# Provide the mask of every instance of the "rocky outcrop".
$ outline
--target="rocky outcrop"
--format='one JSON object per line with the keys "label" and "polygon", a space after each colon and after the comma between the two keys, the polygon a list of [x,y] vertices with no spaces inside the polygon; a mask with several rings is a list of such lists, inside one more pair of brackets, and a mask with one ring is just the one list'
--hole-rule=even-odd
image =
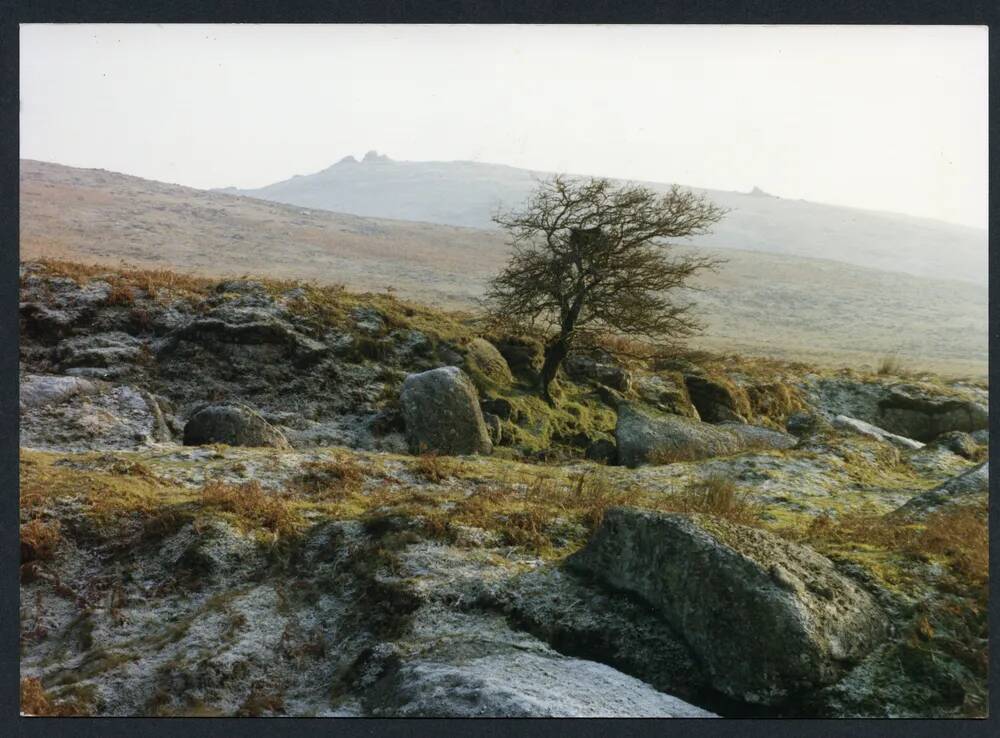
{"label": "rocky outcrop", "polygon": [[728,421],[745,422],[750,413],[749,402],[744,393],[730,382],[717,378],[693,374],[686,374],[684,380],[691,401],[697,410],[702,421],[710,423]]}
{"label": "rocky outcrop", "polygon": [[378,717],[711,717],[712,713],[692,705],[602,663],[563,655],[528,633],[512,629],[502,616],[479,612],[462,612],[428,603],[413,614],[410,634],[390,646],[368,668],[382,675],[361,697],[365,713]]}
{"label": "rocky outcrop", "polygon": [[600,661],[640,679],[661,691],[688,699],[709,687],[704,671],[680,636],[644,602],[626,593],[614,591],[595,583],[592,578],[577,575],[563,567],[545,566],[512,578],[488,601],[491,606],[508,614],[510,620],[521,630],[527,630],[567,656]]}
{"label": "rocky outcrop", "polygon": [[310,361],[320,358],[328,349],[324,344],[308,337],[296,330],[286,321],[277,316],[275,308],[225,304],[208,313],[205,317],[196,319],[178,329],[171,337],[171,344],[181,341],[189,341],[201,344],[218,352],[227,352],[228,345],[272,345],[283,348],[299,360]]}
{"label": "rocky outcrop", "polygon": [[743,446],[734,435],[707,425],[677,416],[666,415],[659,417],[654,417],[635,409],[626,403],[621,403],[618,409],[618,417],[615,432],[619,463],[626,466],[636,466],[642,463],[668,463],[672,460],[692,460],[736,453],[742,450]]}
{"label": "rocky outcrop", "polygon": [[544,350],[541,342],[533,338],[524,336],[507,336],[495,342],[496,347],[506,361],[511,371],[529,380],[536,378],[544,363]]}
{"label": "rocky outcrop", "polygon": [[[404,624],[359,662],[345,688],[359,695],[363,714],[377,716],[504,717],[582,716],[712,716],[708,712],[688,704],[685,697],[674,697],[673,687],[689,688],[701,675],[687,648],[656,618],[625,595],[605,595],[565,572],[547,568],[536,576],[530,573],[512,582],[510,568],[480,557],[470,557],[464,546],[491,545],[481,529],[462,528],[463,547],[416,542],[397,552],[392,576],[387,570],[379,577],[404,604],[393,607],[393,618],[404,617]],[[603,652],[582,653],[593,639],[582,635],[595,627],[607,630],[606,645],[615,644],[627,663],[614,663]],[[579,634],[577,652],[567,653],[555,632],[564,627]],[[641,653],[629,661],[629,650],[642,644]],[[644,670],[639,663],[648,655],[650,664]]]}
{"label": "rocky outcrop", "polygon": [[987,500],[989,489],[989,466],[987,462],[948,480],[939,486],[915,496],[891,513],[891,517],[917,520],[925,518],[932,513],[952,505],[972,504]]}
{"label": "rocky outcrop", "polygon": [[627,369],[610,361],[601,361],[591,356],[579,354],[572,354],[563,362],[563,369],[569,377],[577,381],[585,381],[597,383],[624,393],[630,391],[632,380],[632,374]]}
{"label": "rocky outcrop", "polygon": [[680,415],[700,420],[698,412],[691,401],[682,378],[678,375],[673,376],[653,375],[638,375],[633,382],[633,387],[638,397],[646,404],[662,412]]}
{"label": "rocky outcrop", "polygon": [[20,313],[29,329],[47,340],[53,340],[70,335],[75,328],[92,321],[98,308],[105,304],[112,290],[111,285],[103,280],[94,281],[82,286],[67,278],[53,278],[47,279],[31,274],[22,281],[22,297],[28,297],[19,304]]}
{"label": "rocky outcrop", "polygon": [[20,407],[22,412],[28,409],[58,403],[75,396],[93,394],[98,391],[98,386],[94,382],[77,377],[28,374],[21,378],[20,385]]}
{"label": "rocky outcrop", "polygon": [[872,423],[878,423],[878,401],[886,396],[886,384],[882,382],[864,381],[847,376],[820,376],[811,373],[804,378],[803,389],[810,405],[817,410],[825,417],[840,415],[856,418]]}
{"label": "rocky outcrop", "polygon": [[852,664],[860,660],[887,632],[887,618],[869,594],[839,573],[826,557],[760,530],[711,519],[622,508],[607,511],[603,523],[590,543],[566,562],[570,569],[585,573],[618,590],[630,592],[648,602],[681,635],[705,667],[714,686],[726,694],[750,703],[777,704],[799,692],[834,682]]}
{"label": "rocky outcrop", "polygon": [[509,385],[513,380],[510,368],[503,356],[494,345],[482,338],[477,337],[472,339],[465,348],[465,361],[470,372],[477,373],[491,383],[502,386]]}
{"label": "rocky outcrop", "polygon": [[924,444],[909,438],[900,436],[861,420],[841,415],[833,417],[832,425],[838,429],[872,438],[881,441],[886,442],[903,449],[914,450],[922,448]]}
{"label": "rocky outcrop", "polygon": [[151,444],[170,440],[171,434],[166,418],[155,398],[146,391],[129,385],[111,386],[74,377],[35,377],[29,375],[23,379],[20,426],[20,442],[22,446],[40,449],[71,451],[107,449],[135,450]]}
{"label": "rocky outcrop", "polygon": [[433,452],[452,455],[471,454],[490,454],[493,446],[479,404],[476,390],[470,379],[458,367],[450,366],[408,375],[404,381],[400,396],[408,443],[412,453]]}
{"label": "rocky outcrop", "polygon": [[[21,359],[24,373],[106,381],[149,391],[170,402],[185,421],[193,410],[227,397],[246,401],[271,421],[277,418],[296,445],[313,446],[333,443],[360,448],[404,449],[401,414],[393,406],[405,374],[442,365],[446,355],[461,363],[460,341],[446,342],[403,324],[375,306],[345,300],[339,312],[328,309],[340,296],[299,286],[287,287],[244,279],[175,287],[153,279],[148,290],[142,279],[114,275],[86,282],[54,276],[42,265],[28,265],[22,272],[22,334]],[[93,426],[112,448],[132,448],[144,433],[157,440],[168,438],[161,421],[147,417],[140,423],[130,406],[102,394],[99,405],[59,404],[60,420],[45,416],[46,427],[33,427],[43,416],[33,411],[23,415],[25,441],[34,447],[91,448],[91,443],[79,435],[82,428]],[[182,435],[184,425],[162,409],[163,420],[173,435]],[[39,310],[63,313],[57,325],[46,323]]]}
{"label": "rocky outcrop", "polygon": [[932,440],[940,434],[952,431],[972,432],[988,428],[988,408],[983,404],[956,397],[944,396],[925,386],[913,384],[892,387],[887,396],[878,402],[880,422],[889,431],[925,442]]}
{"label": "rocky outcrop", "polygon": [[219,443],[236,446],[270,447],[286,449],[291,448],[285,436],[250,407],[236,403],[208,405],[200,409],[192,415],[185,426],[183,440],[184,445],[201,445]]}
{"label": "rocky outcrop", "polygon": [[961,457],[971,460],[979,458],[982,451],[979,443],[975,440],[971,434],[958,431],[952,431],[941,435],[928,445],[931,448],[944,448]]}
{"label": "rocky outcrop", "polygon": [[931,441],[940,434],[952,431],[974,432],[988,427],[988,410],[985,400],[985,391],[960,386],[944,387],[928,383],[894,383],[887,381],[861,380],[844,376],[840,377],[807,377],[804,388],[814,406],[829,416],[842,415],[867,422],[897,435],[923,442]]}
{"label": "rocky outcrop", "polygon": [[788,448],[795,444],[795,439],[787,434],[763,428],[751,427],[736,430],[735,425],[715,426],[676,415],[653,415],[640,411],[625,402],[618,405],[618,418],[615,431],[619,464],[633,466],[645,463],[669,463],[673,461],[688,461],[733,454],[752,449]]}
{"label": "rocky outcrop", "polygon": [[122,332],[110,332],[93,335],[85,335],[66,339],[59,344],[55,352],[61,366],[65,370],[72,368],[95,368],[101,370],[109,370],[118,369],[121,373],[121,365],[135,363],[140,357],[142,343],[138,338]]}
{"label": "rocky outcrop", "polygon": [[818,413],[807,411],[800,411],[794,413],[787,418],[786,425],[786,430],[791,434],[799,438],[803,438],[832,430],[832,424],[824,417]]}
{"label": "rocky outcrop", "polygon": [[563,657],[553,652],[540,654],[511,651],[474,658],[457,663],[445,663],[427,660],[406,662],[391,672],[367,703],[374,717],[430,717],[453,718],[491,717],[517,718],[538,717],[715,717],[712,713],[658,691],[638,680],[599,663]]}

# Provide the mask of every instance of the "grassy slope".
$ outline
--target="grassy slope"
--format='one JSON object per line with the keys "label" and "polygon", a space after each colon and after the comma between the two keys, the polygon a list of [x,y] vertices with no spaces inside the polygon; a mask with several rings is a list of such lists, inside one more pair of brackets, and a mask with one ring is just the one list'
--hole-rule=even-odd
{"label": "grassy slope", "polygon": [[[713,190],[700,190],[730,213],[710,234],[695,239],[697,246],[740,249],[806,257],[821,255],[849,264],[934,278],[960,279],[984,285],[986,281],[987,231],[918,217],[755,194]],[[551,175],[503,165],[465,161],[455,162],[398,161],[381,158],[362,162],[343,161],[318,173],[299,176],[261,188],[231,192],[295,205],[363,215],[492,229],[491,217],[497,206],[514,207],[525,201],[540,179]],[[662,193],[671,186],[662,182],[640,183]],[[576,178],[586,173],[569,173]]]}
{"label": "grassy slope", "polygon": [[[469,307],[506,258],[507,247],[498,233],[432,224],[362,218],[191,189],[100,171],[23,161],[21,165],[21,258],[46,256],[104,263],[164,267],[217,276],[250,273],[342,283],[367,291],[391,288],[402,295],[445,307]],[[822,260],[727,249],[714,252],[730,260],[720,273],[702,279],[706,291],[691,295],[699,303],[709,329],[699,343],[706,348],[813,361],[828,365],[874,366],[879,357],[896,353],[911,367],[952,374],[985,375],[987,358],[987,292],[984,286],[875,271]]]}

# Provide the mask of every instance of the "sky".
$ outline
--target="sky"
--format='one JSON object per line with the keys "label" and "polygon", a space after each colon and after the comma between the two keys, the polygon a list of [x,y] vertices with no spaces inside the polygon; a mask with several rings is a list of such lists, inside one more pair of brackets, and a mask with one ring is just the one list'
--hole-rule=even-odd
{"label": "sky", "polygon": [[747,191],[756,186],[779,196],[911,214],[985,228],[988,215],[987,28],[951,26],[727,26],[33,25],[20,26],[21,157],[75,166],[100,168],[193,187],[256,187],[325,168],[341,158],[374,149],[400,160],[474,160],[536,169],[681,184],[712,189]]}

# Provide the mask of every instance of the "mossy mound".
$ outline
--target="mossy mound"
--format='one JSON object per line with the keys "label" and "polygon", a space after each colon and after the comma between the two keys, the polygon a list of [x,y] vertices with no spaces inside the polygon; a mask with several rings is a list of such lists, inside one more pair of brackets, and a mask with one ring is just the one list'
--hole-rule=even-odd
{"label": "mossy mound", "polygon": [[534,455],[544,452],[560,452],[570,456],[582,456],[582,452],[593,442],[602,439],[610,439],[613,435],[618,414],[595,393],[571,383],[564,383],[561,387],[561,396],[555,406],[550,406],[532,390],[521,388],[499,395],[511,404],[513,411],[510,419],[503,422],[504,443],[513,446],[526,455]]}
{"label": "mossy mound", "polygon": [[464,347],[466,372],[473,380],[481,392],[492,388],[509,386],[513,381],[513,376],[506,360],[492,343],[480,337],[474,337]]}

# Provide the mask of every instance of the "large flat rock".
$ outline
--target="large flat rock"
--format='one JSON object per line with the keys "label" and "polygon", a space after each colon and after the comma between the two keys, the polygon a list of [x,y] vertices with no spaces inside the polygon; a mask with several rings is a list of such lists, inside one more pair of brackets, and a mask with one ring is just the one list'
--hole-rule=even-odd
{"label": "large flat rock", "polygon": [[669,463],[673,461],[689,461],[734,454],[753,449],[780,449],[792,447],[798,441],[793,436],[769,429],[738,423],[714,425],[678,415],[646,413],[623,402],[618,405],[618,418],[615,431],[619,464],[632,467],[645,463]]}
{"label": "large flat rock", "polygon": [[569,658],[531,654],[504,654],[486,656],[458,664],[423,661],[405,664],[394,674],[381,702],[371,713],[376,716],[423,717],[716,717],[712,713],[656,690],[641,681],[599,663]]}
{"label": "large flat rock", "polygon": [[869,594],[835,570],[832,562],[808,548],[796,545],[760,530],[705,517],[658,513],[627,508],[610,509],[591,542],[566,562],[571,569],[585,573],[614,588],[634,593],[653,606],[686,642],[705,667],[714,687],[733,697],[755,703],[776,704],[795,693],[835,681],[847,667],[861,659],[886,634],[886,617]]}
{"label": "large flat rock", "polygon": [[377,717],[715,717],[710,713],[603,663],[563,655],[531,635],[511,628],[504,617],[483,612],[460,612],[437,605],[426,605],[415,613],[407,635],[388,649],[392,654],[382,660],[381,677],[361,698],[366,714]]}

